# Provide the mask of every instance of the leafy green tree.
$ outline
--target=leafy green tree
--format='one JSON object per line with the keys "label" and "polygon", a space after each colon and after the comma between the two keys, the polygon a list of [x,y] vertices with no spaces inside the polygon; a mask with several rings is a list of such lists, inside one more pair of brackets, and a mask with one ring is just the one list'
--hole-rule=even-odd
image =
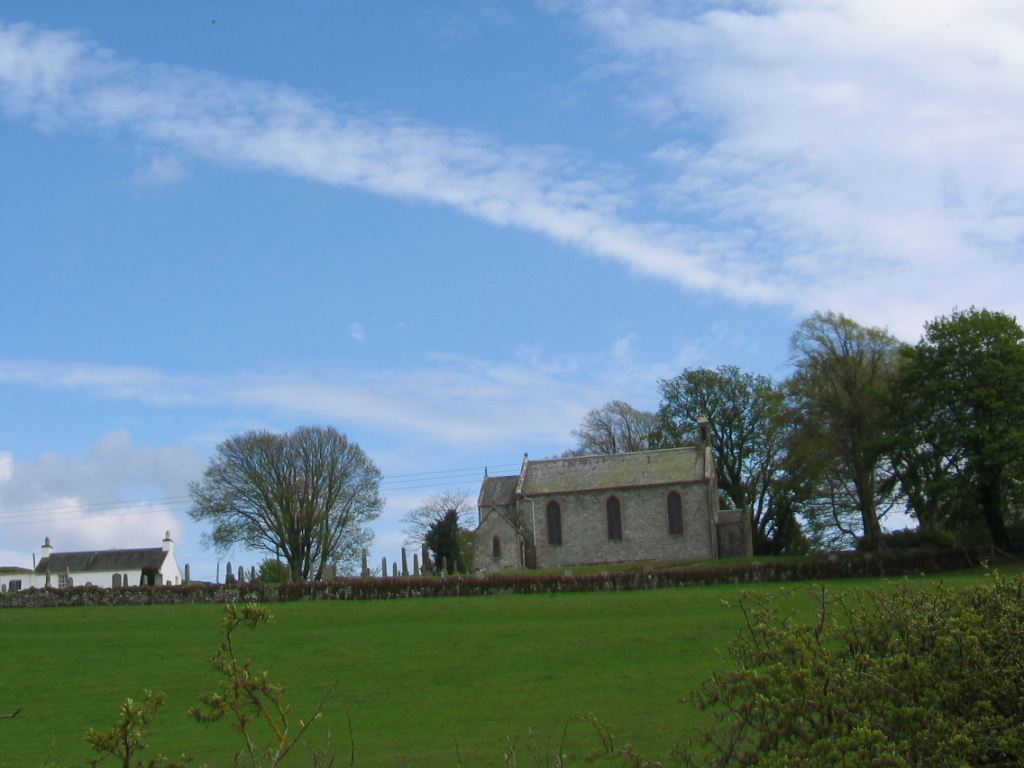
{"label": "leafy green tree", "polygon": [[690,698],[695,704],[714,713],[715,725],[702,731],[702,742],[683,752],[685,764],[705,767],[756,766],[763,768],[859,768],[866,765],[893,768],[1017,767],[1024,758],[1024,636],[1024,577],[1005,579],[995,576],[990,584],[959,589],[904,583],[869,593],[854,590],[836,597],[824,586],[813,588],[819,604],[817,619],[805,625],[781,608],[776,593],[741,601],[746,627],[730,648],[731,667],[714,673]]}
{"label": "leafy green tree", "polygon": [[426,535],[426,543],[432,554],[435,568],[440,568],[443,560],[447,563],[448,573],[464,573],[468,571],[463,545],[464,538],[459,526],[458,514],[454,510],[450,510],[441,518],[435,521]]}
{"label": "leafy green tree", "polygon": [[1007,527],[1022,496],[1024,477],[1024,332],[1015,319],[1003,313],[973,308],[928,322],[920,343],[903,351],[904,362],[896,378],[889,404],[891,418],[900,425],[892,446],[898,481],[922,527],[960,527],[980,518],[986,524],[994,544],[1009,552],[1012,546]]}
{"label": "leafy green tree", "polygon": [[190,484],[193,506],[189,513],[193,520],[211,522],[214,527],[207,540],[223,552],[236,544],[283,558],[288,565],[293,582],[321,578],[325,565],[336,564],[342,571],[355,569],[362,549],[373,537],[366,524],[379,516],[384,502],[379,495],[380,471],[357,445],[332,428],[300,427],[290,433],[278,434],[265,431],[251,431],[224,441],[218,447],[201,481]]}
{"label": "leafy green tree", "polygon": [[290,577],[290,570],[286,564],[275,558],[266,558],[259,564],[257,577],[259,581],[265,584],[278,584],[287,582]]}
{"label": "leafy green tree", "polygon": [[795,371],[785,383],[794,429],[791,450],[808,471],[818,478],[815,509],[821,519],[845,534],[862,536],[869,550],[878,546],[882,532],[880,519],[895,502],[886,450],[890,427],[883,401],[897,365],[899,342],[884,329],[863,327],[840,313],[816,313],[801,323],[791,338],[791,362]]}
{"label": "leafy green tree", "polygon": [[589,412],[579,427],[571,433],[578,439],[577,447],[564,452],[562,457],[615,454],[649,450],[652,446],[652,433],[658,428],[658,419],[655,414],[637,409],[622,401],[614,400]]}
{"label": "leafy green tree", "polygon": [[750,509],[755,554],[772,554],[799,548],[803,538],[797,517],[800,489],[793,479],[785,476],[786,442],[789,429],[784,408],[784,396],[769,377],[744,373],[736,366],[722,366],[716,369],[687,369],[675,378],[661,381],[659,387],[662,397],[658,413],[659,428],[655,436],[656,445],[668,447],[692,444],[696,438],[696,425],[698,417],[707,416],[711,430],[718,488],[737,509]]}

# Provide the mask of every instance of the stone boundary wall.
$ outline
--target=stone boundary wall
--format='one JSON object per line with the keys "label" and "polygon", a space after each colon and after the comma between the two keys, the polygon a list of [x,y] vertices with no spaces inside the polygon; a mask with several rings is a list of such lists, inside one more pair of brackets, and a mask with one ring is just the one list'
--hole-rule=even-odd
{"label": "stone boundary wall", "polygon": [[978,565],[962,550],[920,553],[888,552],[883,554],[847,553],[810,557],[796,561],[774,562],[770,560],[739,566],[619,571],[585,575],[509,574],[468,575],[447,577],[343,578],[327,582],[309,582],[297,584],[265,585],[255,582],[227,585],[193,584],[178,586],[111,588],[85,587],[30,589],[0,595],[0,608],[105,605],[138,605],[200,603],[277,602],[305,600],[353,600],[547,593],[609,591],[773,582],[787,582],[864,577],[897,577],[939,573],[970,568]]}

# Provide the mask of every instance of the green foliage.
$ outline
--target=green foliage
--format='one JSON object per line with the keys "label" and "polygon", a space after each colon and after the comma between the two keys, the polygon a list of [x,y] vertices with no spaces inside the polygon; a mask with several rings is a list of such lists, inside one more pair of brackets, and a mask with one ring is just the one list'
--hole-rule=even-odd
{"label": "green foliage", "polygon": [[264,584],[279,584],[287,582],[290,577],[290,570],[286,564],[275,558],[266,558],[259,564],[257,577],[260,582]]}
{"label": "green foliage", "polygon": [[746,627],[730,648],[732,667],[715,673],[691,697],[701,709],[714,709],[716,725],[703,730],[701,744],[686,754],[686,764],[722,768],[733,766],[851,768],[865,766],[948,768],[1018,765],[1024,757],[1024,644],[1024,577],[1005,579],[995,575],[991,583],[954,590],[942,585],[930,587],[905,582],[871,592],[853,591],[836,597],[826,585],[812,588],[818,607],[816,621],[800,624],[776,594],[746,596],[740,601]]}
{"label": "green foliage", "polygon": [[901,427],[891,444],[898,482],[922,527],[962,529],[979,519],[984,521],[995,545],[1008,551],[1012,548],[1007,527],[1013,522],[1011,511],[1024,500],[1024,332],[1012,316],[974,308],[930,321],[918,345],[903,349],[903,362],[888,402],[891,419]]}
{"label": "green foliage", "polygon": [[784,469],[789,428],[784,409],[784,396],[769,377],[744,373],[734,366],[722,366],[716,369],[687,369],[677,377],[659,382],[662,399],[658,413],[659,427],[653,439],[660,448],[691,445],[695,442],[697,418],[707,416],[711,430],[718,487],[735,509],[750,509],[755,555],[801,552],[804,538],[796,515],[799,508],[799,481]]}
{"label": "green foliage", "polygon": [[139,759],[135,759],[137,753],[146,748],[145,740],[147,727],[155,717],[157,709],[164,704],[166,697],[163,693],[156,693],[146,690],[141,700],[126,699],[120,707],[117,721],[107,732],[101,732],[90,729],[86,734],[85,739],[100,756],[87,761],[92,765],[96,765],[111,756],[121,763],[122,768],[185,768],[182,764],[169,762],[161,756],[157,756],[144,763]]}
{"label": "green foliage", "polygon": [[449,510],[445,515],[437,520],[430,528],[426,536],[426,544],[431,552],[435,568],[440,570],[443,560],[447,565],[448,573],[466,573],[468,570],[458,516],[454,510]]}
{"label": "green foliage", "polygon": [[[218,691],[200,695],[199,699],[203,706],[190,708],[190,713],[198,722],[213,723],[225,718],[243,739],[244,749],[235,755],[235,765],[240,765],[244,758],[252,768],[273,768],[281,763],[302,738],[311,725],[321,717],[323,701],[307,721],[298,720],[296,731],[292,732],[291,711],[282,701],[287,686],[270,682],[268,672],[253,669],[251,659],[240,660],[235,651],[234,632],[241,624],[252,629],[272,619],[268,607],[249,602],[241,608],[233,604],[225,605],[221,631],[223,638],[210,662],[212,668],[223,676]],[[261,743],[258,725],[268,734],[265,742]]]}
{"label": "green foliage", "polygon": [[214,524],[208,540],[222,551],[236,544],[282,558],[289,564],[293,582],[321,578],[325,566],[338,563],[342,569],[354,570],[362,549],[373,537],[365,524],[379,516],[384,503],[379,495],[380,471],[358,446],[332,428],[300,427],[289,433],[281,434],[253,430],[220,443],[201,481],[190,485],[193,506],[189,513],[193,519]]}
{"label": "green foliage", "polygon": [[882,532],[879,519],[895,501],[885,449],[891,427],[882,402],[896,368],[899,342],[884,329],[863,327],[840,313],[816,313],[801,323],[790,342],[794,372],[785,384],[790,403],[790,416],[794,428],[791,455],[815,479],[817,503],[804,509],[822,534],[837,532],[848,544],[857,534],[865,538],[868,549],[876,549]]}

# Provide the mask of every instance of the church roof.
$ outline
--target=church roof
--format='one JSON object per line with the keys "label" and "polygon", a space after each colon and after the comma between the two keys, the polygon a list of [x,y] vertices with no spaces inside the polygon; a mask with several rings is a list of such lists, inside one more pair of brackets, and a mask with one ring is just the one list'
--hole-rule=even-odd
{"label": "church roof", "polygon": [[485,477],[482,486],[477,506],[484,507],[497,506],[514,504],[519,475],[511,476]]}
{"label": "church roof", "polygon": [[53,553],[39,561],[35,570],[38,575],[48,571],[52,573],[115,572],[141,570],[158,570],[162,567],[168,552],[160,548]]}
{"label": "church roof", "polygon": [[695,447],[680,448],[609,455],[584,456],[524,462],[519,493],[527,496],[609,489],[690,483],[704,479],[702,459]]}
{"label": "church roof", "polygon": [[531,496],[664,485],[677,485],[705,480],[703,463],[696,447],[679,448],[608,455],[599,455],[539,460],[525,460],[520,474],[516,476],[484,477],[478,504],[483,507],[515,504],[517,496]]}

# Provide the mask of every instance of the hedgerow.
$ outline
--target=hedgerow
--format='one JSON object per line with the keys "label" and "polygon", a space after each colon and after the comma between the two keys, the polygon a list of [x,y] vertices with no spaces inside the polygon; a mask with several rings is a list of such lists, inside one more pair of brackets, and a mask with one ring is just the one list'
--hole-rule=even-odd
{"label": "hedgerow", "polygon": [[895,551],[880,553],[842,553],[778,562],[770,560],[734,566],[675,568],[639,571],[610,571],[594,575],[504,573],[442,577],[342,578],[331,581],[292,583],[271,585],[255,582],[224,584],[195,583],[177,586],[104,588],[95,586],[31,589],[0,594],[0,607],[40,607],[198,603],[266,603],[308,600],[363,600],[426,597],[457,597],[499,594],[520,594],[613,591],[772,582],[789,582],[861,577],[892,577],[945,572],[969,568],[976,564],[961,550],[932,552]]}

